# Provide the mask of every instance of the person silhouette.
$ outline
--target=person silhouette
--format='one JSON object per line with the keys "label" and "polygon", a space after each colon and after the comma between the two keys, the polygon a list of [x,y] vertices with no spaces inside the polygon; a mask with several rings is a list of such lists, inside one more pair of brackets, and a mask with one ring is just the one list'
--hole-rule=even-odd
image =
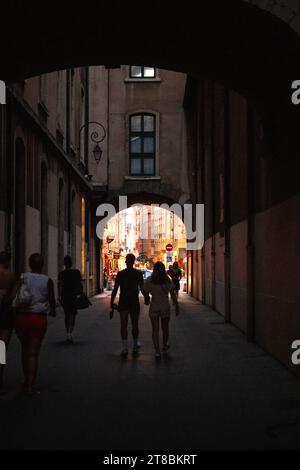
{"label": "person silhouette", "polygon": [[180,282],[182,278],[182,272],[177,261],[172,264],[174,265],[170,267],[167,273],[169,275],[172,280],[174,288],[174,291],[177,297],[178,297],[180,289]]}
{"label": "person silhouette", "polygon": [[54,291],[54,283],[50,278],[42,273],[44,260],[41,254],[35,253],[30,256],[29,260],[29,264],[31,271],[23,274],[23,281],[31,294],[30,304],[26,307],[17,310],[15,322],[15,330],[22,347],[22,360],[24,376],[24,383],[23,388],[25,393],[30,396],[41,393],[35,387],[40,349],[47,330],[47,318],[48,314],[54,317],[56,316],[56,303]]}
{"label": "person silhouette", "polygon": [[155,357],[160,360],[161,354],[159,337],[160,321],[163,335],[163,352],[166,354],[169,348],[169,324],[171,312],[169,296],[171,295],[175,308],[176,314],[177,316],[179,313],[179,306],[176,294],[175,293],[173,284],[166,271],[164,264],[161,261],[154,264],[152,276],[145,281],[144,289],[146,297],[151,295],[151,300],[149,314],[152,325],[152,335],[155,352]]}
{"label": "person silhouette", "polygon": [[[4,342],[7,349],[11,337],[14,325],[14,317],[13,313],[12,302],[17,290],[17,275],[10,269],[11,257],[10,253],[6,252],[1,252],[0,255],[0,340]],[[3,383],[4,365],[0,365],[0,391],[3,391]]]}
{"label": "person silhouette", "polygon": [[118,310],[120,314],[121,328],[121,335],[123,346],[121,355],[126,358],[128,354],[128,317],[130,316],[132,325],[133,347],[133,353],[134,355],[138,354],[139,344],[138,338],[139,336],[139,326],[138,326],[140,310],[139,295],[140,289],[145,298],[145,293],[143,289],[144,282],[142,273],[134,268],[135,261],[136,257],[132,254],[128,254],[126,257],[126,262],[127,268],[117,274],[114,287],[111,298],[111,319],[115,308],[114,302],[120,287],[120,297],[118,306]]}
{"label": "person silhouette", "polygon": [[65,269],[59,273],[58,279],[58,283],[59,293],[60,302],[64,310],[65,316],[65,326],[67,334],[67,341],[70,345],[74,341],[73,336],[75,325],[77,313],[76,302],[76,296],[82,292],[83,292],[82,279],[81,272],[77,269],[72,269],[72,258],[67,255],[64,259],[64,263]]}

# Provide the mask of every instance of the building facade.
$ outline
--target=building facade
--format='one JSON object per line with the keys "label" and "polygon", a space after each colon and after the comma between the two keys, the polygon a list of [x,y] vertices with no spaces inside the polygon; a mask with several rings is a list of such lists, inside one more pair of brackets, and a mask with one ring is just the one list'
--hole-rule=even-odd
{"label": "building facade", "polygon": [[84,142],[80,141],[80,129],[86,122],[86,109],[87,69],[77,69],[45,75],[11,85],[7,92],[7,104],[1,108],[1,207],[0,248],[11,251],[15,270],[20,273],[28,269],[28,259],[31,254],[37,252],[42,253],[45,261],[44,270],[57,284],[58,273],[63,267],[63,259],[66,254],[72,254],[74,265],[82,271],[85,281],[87,291],[92,293],[95,289],[91,277],[94,273],[89,265],[93,248],[93,240],[91,228],[91,214],[88,203],[92,189],[85,176],[86,168]]}
{"label": "building facade", "polygon": [[[103,251],[103,263],[108,272],[116,272],[125,267],[126,254],[132,253],[136,256],[137,266],[142,269],[153,269],[153,265],[158,261],[162,262],[167,266],[177,261],[181,268],[185,270],[186,258],[186,231],[184,223],[177,215],[170,211],[156,206],[144,205],[140,207],[134,206],[129,209],[120,212],[110,219],[106,226],[104,234]],[[169,245],[169,251],[165,248]]]}
{"label": "building facade", "polygon": [[[187,171],[186,126],[183,104],[187,75],[149,67],[123,65],[117,68],[89,67],[89,118],[90,124],[89,135],[99,135],[102,158],[98,164],[94,161],[93,154],[97,145],[97,139],[89,139],[89,169],[93,191],[93,212],[96,213],[98,205],[103,201],[112,203],[119,210],[118,199],[119,195],[127,195],[129,207],[132,203],[147,204],[177,203],[184,204],[190,200],[190,195]],[[100,286],[103,287],[103,276],[104,262],[100,260]],[[150,251],[138,245],[135,253]],[[104,251],[112,251],[114,242],[109,248],[104,247]],[[100,242],[100,253],[104,245]],[[114,265],[118,265],[118,260],[114,260]]]}
{"label": "building facade", "polygon": [[[58,272],[63,268],[63,259],[66,254],[72,255],[74,264],[83,274],[87,293],[91,295],[103,288],[103,272],[102,241],[96,237],[96,226],[100,219],[95,216],[98,205],[104,202],[112,202],[118,210],[118,195],[128,195],[129,203],[176,202],[184,203],[189,199],[185,150],[185,126],[183,104],[186,78],[184,74],[169,72],[149,67],[125,66],[115,69],[109,69],[103,66],[73,69],[51,73],[13,84],[7,89],[7,105],[1,107],[0,125],[1,129],[0,162],[1,176],[0,227],[0,249],[12,251],[13,266],[19,274],[28,268],[28,257],[35,252],[41,252],[45,260],[44,269],[57,285]],[[101,146],[100,161],[95,161],[95,148]]]}
{"label": "building facade", "polygon": [[[120,194],[132,195],[133,201],[141,203],[154,202],[155,196],[159,202],[165,200],[184,203],[190,198],[187,176],[185,138],[185,123],[183,105],[186,80],[186,75],[179,73],[148,67],[122,66],[119,68],[91,67],[89,73],[89,96],[90,102],[89,121],[101,123],[106,128],[106,137],[100,145],[103,152],[101,163],[97,165],[93,159],[94,142],[90,140],[89,156],[90,160],[89,164],[93,186],[108,188],[107,200],[112,200]],[[91,131],[97,131],[99,127],[91,125]]]}

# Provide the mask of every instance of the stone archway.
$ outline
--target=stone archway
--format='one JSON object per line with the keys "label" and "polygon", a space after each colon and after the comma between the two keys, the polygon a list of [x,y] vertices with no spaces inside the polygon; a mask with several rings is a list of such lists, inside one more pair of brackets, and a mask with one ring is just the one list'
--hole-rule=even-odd
{"label": "stone archway", "polygon": [[[43,73],[76,66],[109,64],[150,63],[158,67],[204,75],[208,78],[223,82],[237,91],[254,98],[259,103],[271,106],[276,91],[276,107],[288,104],[290,82],[295,79],[300,71],[298,63],[300,44],[298,29],[299,9],[292,0],[253,1],[231,0],[220,2],[211,0],[202,2],[200,14],[196,14],[197,4],[186,5],[179,1],[153,2],[146,16],[133,2],[126,4],[118,0],[113,3],[101,2],[98,8],[92,9],[78,5],[67,6],[59,5],[59,16],[56,2],[36,7],[34,17],[28,4],[8,5],[2,7],[2,16],[6,18],[6,23],[0,32],[1,55],[0,76],[8,82],[26,78]],[[142,25],[138,42],[136,38],[136,24]],[[9,37],[10,55],[4,52]]]}
{"label": "stone archway", "polygon": [[243,1],[252,5],[268,12],[282,20],[291,26],[292,29],[300,36],[300,6],[297,1],[291,0],[273,0],[269,1],[261,0],[243,0]]}
{"label": "stone archway", "polygon": [[[291,193],[297,191],[298,155],[298,127],[300,120],[300,107],[293,106],[291,99],[291,83],[300,77],[300,38],[298,34],[299,8],[293,0],[248,1],[240,0],[228,0],[224,2],[209,0],[201,2],[200,15],[197,4],[184,4],[180,1],[153,2],[145,16],[138,2],[134,1],[129,4],[117,0],[113,2],[99,2],[99,6],[93,9],[74,4],[72,8],[53,2],[36,6],[33,15],[30,6],[24,3],[2,5],[2,16],[6,22],[0,33],[0,78],[10,82],[48,72],[77,66],[105,64],[109,66],[137,63],[188,73],[195,77],[207,78],[219,82],[241,94],[253,103],[263,120],[265,133],[272,142],[275,158],[285,159],[284,169],[293,166],[292,171],[282,172],[282,165],[277,169],[285,191]],[[137,24],[140,32],[137,40],[136,31]],[[9,51],[7,55],[6,46],[9,41]]]}

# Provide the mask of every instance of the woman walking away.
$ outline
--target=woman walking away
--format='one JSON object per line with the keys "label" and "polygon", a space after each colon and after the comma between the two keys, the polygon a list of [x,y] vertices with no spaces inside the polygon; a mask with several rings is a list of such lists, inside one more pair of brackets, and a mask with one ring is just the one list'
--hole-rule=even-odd
{"label": "woman walking away", "polygon": [[173,284],[175,293],[177,297],[178,297],[180,289],[180,282],[182,278],[182,271],[180,270],[178,262],[174,262],[173,267],[172,265],[168,271],[168,275],[171,277]]}
{"label": "woman walking away", "polygon": [[73,334],[77,312],[76,305],[76,299],[77,295],[83,292],[82,279],[81,272],[76,269],[72,269],[72,258],[69,256],[65,256],[64,261],[65,270],[59,273],[59,291],[60,301],[63,307],[65,315],[65,326],[67,334],[67,343],[73,343]]}
{"label": "woman walking away", "polygon": [[48,311],[51,316],[56,316],[56,306],[53,281],[42,273],[43,265],[43,257],[39,254],[32,254],[29,259],[29,265],[32,272],[23,273],[22,280],[31,294],[31,299],[27,307],[17,310],[16,320],[15,325],[16,333],[21,343],[22,349],[22,357],[24,376],[24,392],[30,396],[40,393],[35,388],[35,384],[38,366],[38,362],[39,354],[42,342],[47,330],[47,317]]}
{"label": "woman walking away", "polygon": [[163,336],[163,352],[167,353],[169,346],[169,325],[171,310],[169,296],[170,294],[176,309],[176,315],[179,315],[179,307],[177,297],[174,292],[173,285],[169,277],[166,272],[165,265],[161,262],[157,262],[154,266],[152,276],[145,281],[144,290],[148,295],[151,294],[151,301],[149,313],[152,325],[152,336],[155,349],[155,357],[160,360],[161,356],[160,343],[159,335],[160,331],[160,320]]}
{"label": "woman walking away", "polygon": [[[7,348],[10,340],[14,324],[14,321],[12,305],[12,301],[15,295],[17,287],[17,277],[15,273],[11,271],[10,267],[11,257],[9,253],[1,252],[0,255],[0,341],[4,342]],[[3,387],[3,382],[4,364],[0,365],[0,392]]]}

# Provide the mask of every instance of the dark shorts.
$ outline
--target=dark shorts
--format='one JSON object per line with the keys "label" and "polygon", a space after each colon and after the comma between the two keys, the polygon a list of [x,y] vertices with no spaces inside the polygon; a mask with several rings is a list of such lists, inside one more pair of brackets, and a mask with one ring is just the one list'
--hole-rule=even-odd
{"label": "dark shorts", "polygon": [[176,280],[173,281],[174,286],[174,290],[178,292],[180,291],[180,281]]}
{"label": "dark shorts", "polygon": [[0,330],[12,330],[14,326],[14,320],[12,315],[4,315],[0,314]]}
{"label": "dark shorts", "polygon": [[133,306],[125,305],[119,305],[118,310],[121,313],[127,313],[131,316],[132,320],[133,318],[135,319],[139,317],[140,311],[140,305],[131,305]]}
{"label": "dark shorts", "polygon": [[64,311],[66,315],[77,315],[78,312],[77,311],[75,303],[75,294],[73,295],[67,295],[62,297],[62,304]]}
{"label": "dark shorts", "polygon": [[0,330],[12,330],[14,326],[14,315],[13,310],[10,304],[5,302],[3,300],[0,306]]}

